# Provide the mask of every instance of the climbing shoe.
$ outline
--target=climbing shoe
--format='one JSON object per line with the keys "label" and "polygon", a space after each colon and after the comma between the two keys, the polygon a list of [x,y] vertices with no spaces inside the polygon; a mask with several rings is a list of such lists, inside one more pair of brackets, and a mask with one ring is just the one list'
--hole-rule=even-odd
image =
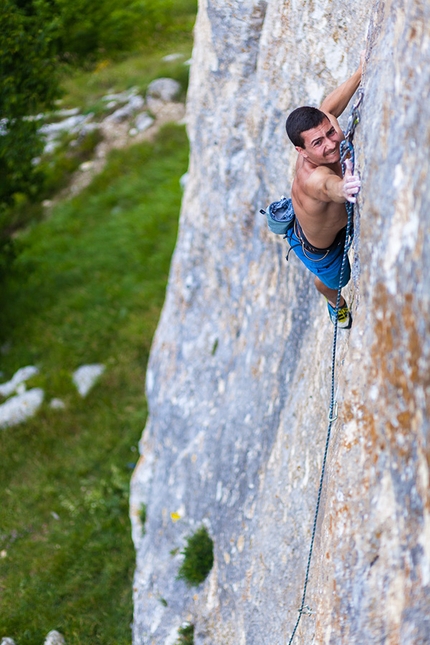
{"label": "climbing shoe", "polygon": [[[345,300],[344,306],[339,306],[337,314],[338,326],[339,328],[348,329],[352,326],[352,317],[347,304]],[[328,310],[330,318],[334,325],[336,321],[336,309],[327,301]]]}

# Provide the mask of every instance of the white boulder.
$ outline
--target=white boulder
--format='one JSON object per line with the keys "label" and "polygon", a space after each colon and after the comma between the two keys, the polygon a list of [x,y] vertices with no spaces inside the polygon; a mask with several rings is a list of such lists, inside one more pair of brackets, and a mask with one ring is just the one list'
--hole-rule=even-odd
{"label": "white boulder", "polygon": [[169,78],[159,78],[150,83],[147,90],[147,99],[155,99],[164,102],[171,102],[178,96],[181,90],[181,87],[180,83],[173,79]]}
{"label": "white boulder", "polygon": [[48,136],[48,137],[53,135],[55,136],[63,132],[73,132],[77,130],[82,124],[89,120],[90,115],[81,115],[77,114],[64,119],[58,122],[54,123],[49,123],[42,126],[39,130],[40,133]]}
{"label": "white boulder", "polygon": [[50,408],[59,410],[60,409],[65,409],[65,404],[61,399],[57,398],[53,398],[50,402],[49,404]]}
{"label": "white boulder", "polygon": [[19,385],[27,380],[33,376],[39,373],[38,367],[33,366],[25,366],[27,367],[20,368],[14,375],[11,380],[7,382],[0,385],[0,395],[5,397],[9,396],[14,393]]}
{"label": "white boulder", "polygon": [[138,87],[134,87],[126,91],[118,93],[111,93],[104,96],[102,98],[103,101],[111,101],[122,102],[124,103],[130,100],[130,98],[134,96],[138,93]]}
{"label": "white boulder", "polygon": [[135,127],[138,132],[142,132],[149,128],[153,123],[154,119],[147,114],[146,112],[145,112],[138,115],[135,120]]}
{"label": "white boulder", "polygon": [[55,630],[51,630],[48,634],[44,642],[44,645],[65,645],[65,639],[63,635],[59,632]]}
{"label": "white boulder", "polygon": [[73,108],[69,109],[61,109],[56,111],[55,114],[60,117],[67,117],[74,116],[78,114],[79,114],[79,108]]}
{"label": "white boulder", "polygon": [[125,106],[119,108],[105,119],[105,122],[111,122],[118,123],[130,118],[137,112],[143,108],[145,103],[143,98],[139,95],[133,95],[129,100]]}
{"label": "white boulder", "polygon": [[34,388],[9,399],[0,406],[0,428],[5,428],[19,424],[35,414],[42,402],[44,397],[44,393],[42,389],[38,388]]}
{"label": "white boulder", "polygon": [[167,62],[172,62],[176,60],[180,59],[184,57],[184,54],[180,53],[174,53],[166,55],[162,59],[162,61]]}
{"label": "white boulder", "polygon": [[106,366],[100,364],[81,365],[73,374],[73,382],[77,388],[79,393],[82,397],[86,396],[97,380],[104,371]]}

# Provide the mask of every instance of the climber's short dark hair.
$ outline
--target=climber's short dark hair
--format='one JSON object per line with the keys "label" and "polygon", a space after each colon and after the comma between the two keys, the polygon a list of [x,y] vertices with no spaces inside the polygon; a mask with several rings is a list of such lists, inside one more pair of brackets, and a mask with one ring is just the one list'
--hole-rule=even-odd
{"label": "climber's short dark hair", "polygon": [[308,106],[302,106],[291,112],[286,121],[286,130],[289,137],[294,146],[298,146],[304,148],[304,141],[302,137],[302,133],[313,128],[318,127],[322,123],[324,119],[328,118],[322,111],[316,108]]}

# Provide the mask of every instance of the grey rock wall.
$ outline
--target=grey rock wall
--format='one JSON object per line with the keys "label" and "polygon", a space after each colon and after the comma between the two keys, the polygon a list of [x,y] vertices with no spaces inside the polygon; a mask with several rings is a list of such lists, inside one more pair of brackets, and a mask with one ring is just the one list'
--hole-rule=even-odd
{"label": "grey rock wall", "polygon": [[[258,209],[290,188],[295,154],[284,133],[285,115],[298,104],[317,103],[356,68],[362,48],[367,48],[362,119],[356,135],[357,164],[364,182],[356,215],[356,238],[351,254],[354,275],[345,293],[354,311],[354,325],[339,337],[336,394],[340,416],[334,427],[307,599],[315,613],[302,619],[295,643],[414,645],[430,643],[429,351],[429,167],[430,7],[416,0],[351,3],[334,0],[296,1],[200,0],[187,111],[191,146],[190,169],[165,304],[153,346],[146,380],[150,415],[141,443],[141,457],[132,480],[131,513],[137,560],[134,580],[134,645],[173,645],[184,619],[195,624],[195,645],[280,645],[288,642],[299,608],[325,439],[329,399],[332,329],[322,300],[313,289],[312,280],[294,256],[285,263],[286,244],[268,232]],[[214,540],[215,564],[205,583],[192,589],[176,578],[186,537],[205,524]],[[148,509],[144,532],[138,516],[143,503]]]}

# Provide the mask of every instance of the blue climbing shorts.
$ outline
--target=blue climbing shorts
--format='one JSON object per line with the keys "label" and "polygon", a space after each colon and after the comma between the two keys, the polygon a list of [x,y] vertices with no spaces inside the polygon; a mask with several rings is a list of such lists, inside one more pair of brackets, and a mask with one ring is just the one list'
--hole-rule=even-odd
{"label": "blue climbing shorts", "polygon": [[[351,270],[348,257],[346,257],[343,275],[341,285],[340,280],[342,261],[345,243],[345,229],[341,230],[332,246],[326,250],[319,250],[316,252],[311,252],[303,240],[304,236],[300,239],[297,235],[296,224],[298,223],[296,218],[295,225],[287,231],[286,236],[291,248],[307,268],[325,284],[328,288],[336,290],[340,287],[344,287],[350,280]],[[352,242],[349,241],[348,248]],[[313,251],[317,251],[313,246]]]}

